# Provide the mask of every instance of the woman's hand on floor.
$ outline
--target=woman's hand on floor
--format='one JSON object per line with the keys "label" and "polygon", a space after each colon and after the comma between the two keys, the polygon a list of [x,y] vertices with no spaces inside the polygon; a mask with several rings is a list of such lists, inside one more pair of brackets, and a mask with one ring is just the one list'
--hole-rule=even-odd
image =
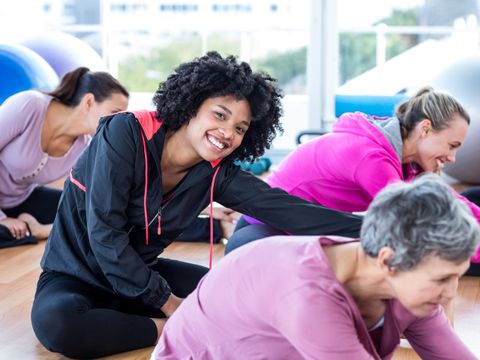
{"label": "woman's hand on floor", "polygon": [[0,224],[8,228],[13,237],[17,239],[21,239],[25,237],[30,235],[27,225],[25,222],[15,218],[11,218],[7,217],[6,219],[0,221]]}

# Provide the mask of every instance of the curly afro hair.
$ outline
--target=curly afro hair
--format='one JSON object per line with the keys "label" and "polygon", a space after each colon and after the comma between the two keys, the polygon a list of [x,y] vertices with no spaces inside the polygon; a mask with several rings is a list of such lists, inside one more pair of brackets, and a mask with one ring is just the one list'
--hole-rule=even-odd
{"label": "curly afro hair", "polygon": [[156,108],[158,118],[163,120],[166,127],[173,132],[177,130],[195,116],[202,103],[207,99],[220,96],[233,96],[239,100],[248,100],[251,109],[252,117],[250,126],[244,137],[241,145],[228,157],[232,160],[252,160],[262,155],[270,146],[277,132],[283,133],[283,129],[279,120],[282,114],[281,100],[282,94],[280,90],[276,85],[276,81],[267,74],[253,72],[248,64],[244,62],[238,63],[233,55],[224,58],[216,52],[208,52],[207,54],[190,62],[181,64],[159,87],[153,98],[153,102]]}

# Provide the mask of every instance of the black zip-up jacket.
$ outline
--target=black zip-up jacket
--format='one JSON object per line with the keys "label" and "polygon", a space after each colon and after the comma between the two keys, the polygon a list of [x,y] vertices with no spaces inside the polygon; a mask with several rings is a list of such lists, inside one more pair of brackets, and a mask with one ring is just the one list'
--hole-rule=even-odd
{"label": "black zip-up jacket", "polygon": [[[160,308],[167,300],[171,291],[165,280],[149,267],[163,250],[187,227],[210,202],[210,189],[214,173],[218,170],[214,184],[213,200],[227,207],[260,220],[276,228],[298,235],[308,234],[339,235],[357,237],[361,224],[361,217],[328,209],[293,196],[277,188],[273,189],[263,181],[244,171],[234,164],[211,163],[203,161],[193,167],[179,184],[168,194],[162,194],[161,168],[160,164],[165,138],[165,129],[152,113],[148,112],[122,113],[103,118],[91,143],[79,159],[66,182],[54,224],[41,264],[45,271],[55,271],[72,275],[104,290],[130,298],[138,298],[144,303]],[[146,232],[145,223],[149,225]]]}

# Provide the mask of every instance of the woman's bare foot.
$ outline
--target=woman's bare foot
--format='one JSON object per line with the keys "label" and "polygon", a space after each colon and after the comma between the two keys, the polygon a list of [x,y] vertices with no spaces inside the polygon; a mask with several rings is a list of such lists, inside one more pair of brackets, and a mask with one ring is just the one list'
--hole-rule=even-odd
{"label": "woman's bare foot", "polygon": [[18,216],[18,219],[24,221],[28,226],[32,235],[38,239],[44,239],[48,238],[52,228],[52,224],[47,224],[45,225],[38,222],[36,218],[31,215],[27,213],[23,213]]}
{"label": "woman's bare foot", "polygon": [[151,317],[152,322],[153,320],[157,328],[157,339],[156,343],[157,343],[161,335],[166,322],[166,319],[152,318]]}

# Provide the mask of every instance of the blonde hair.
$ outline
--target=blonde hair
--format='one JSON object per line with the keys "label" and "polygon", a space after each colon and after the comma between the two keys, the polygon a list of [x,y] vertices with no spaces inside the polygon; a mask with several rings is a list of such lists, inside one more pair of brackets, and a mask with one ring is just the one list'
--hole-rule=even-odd
{"label": "blonde hair", "polygon": [[465,109],[454,97],[447,94],[435,91],[432,87],[427,86],[422,88],[412,97],[399,105],[396,109],[396,116],[400,121],[402,139],[406,138],[419,122],[425,119],[431,120],[432,127],[435,131],[439,131],[448,128],[455,115],[459,115],[470,125],[470,117]]}

